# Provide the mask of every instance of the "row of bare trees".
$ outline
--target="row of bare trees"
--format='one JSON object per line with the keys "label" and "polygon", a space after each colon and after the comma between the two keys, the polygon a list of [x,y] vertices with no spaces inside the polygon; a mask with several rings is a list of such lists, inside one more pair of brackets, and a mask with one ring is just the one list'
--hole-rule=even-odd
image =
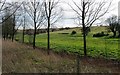
{"label": "row of bare trees", "polygon": [[37,29],[39,29],[44,25],[46,25],[47,29],[48,37],[48,42],[47,46],[48,50],[48,54],[49,54],[50,44],[50,29],[51,25],[55,24],[62,16],[61,11],[62,13],[62,8],[59,8],[59,10],[54,10],[58,8],[58,6],[57,6],[59,2],[59,0],[55,1],[57,0],[45,0],[47,1],[41,0],[32,0],[34,1],[27,2],[23,2],[23,5],[24,9],[31,19],[32,21],[31,25],[33,26],[34,30],[33,36],[34,34],[33,39],[33,47],[35,50],[35,45],[36,33]]}
{"label": "row of bare trees", "polygon": [[[50,45],[50,27],[56,23],[63,15],[61,14],[63,9],[60,7],[58,7],[63,5],[60,5],[60,0],[30,0],[26,2],[25,1],[18,3],[20,2],[12,3],[7,3],[6,0],[2,0],[4,1],[0,1],[0,15],[3,16],[4,14],[4,10],[8,9],[8,7],[11,8],[12,11],[8,11],[10,12],[10,15],[4,18],[4,16],[1,23],[0,21],[0,23],[4,25],[7,21],[12,15],[13,20],[12,27],[12,41],[14,38],[14,36],[20,26],[24,27],[23,28],[23,41],[24,43],[25,28],[26,28],[30,25],[34,29],[33,36],[33,47],[35,50],[36,32],[38,28],[39,30],[42,26],[46,26],[47,27],[47,31],[48,41],[47,45],[48,53],[49,55]],[[87,33],[90,28],[94,23],[105,15],[108,11],[112,2],[112,1],[100,0],[99,1],[95,0],[78,0],[77,2],[74,0],[72,0],[72,4],[67,3],[71,9],[75,12],[76,18],[73,19],[76,19],[79,25],[82,25],[83,34],[84,50],[84,56],[87,56],[87,43],[86,39]],[[79,54],[78,56],[78,66],[79,64]],[[77,70],[78,72],[79,74],[79,65]],[[17,19],[17,15],[19,15],[19,16]],[[28,26],[26,26],[28,21]],[[6,29],[5,27],[4,29]]]}
{"label": "row of bare trees", "polygon": [[10,3],[5,0],[4,0],[0,2],[1,7],[0,12],[0,21],[1,19],[0,24],[2,24],[2,35],[4,39],[11,38],[12,42],[13,41],[15,33],[16,33],[21,24],[20,22],[19,22],[20,24],[16,25],[17,21],[18,20],[19,20],[19,16],[18,15],[20,14],[16,13],[19,9],[21,5],[22,4],[15,2],[16,3],[12,3],[14,2]]}
{"label": "row of bare trees", "polygon": [[[43,25],[47,27],[48,42],[47,46],[48,52],[49,55],[50,45],[50,29],[51,25],[55,24],[63,15],[61,14],[62,10],[63,9],[58,6],[62,6],[60,4],[60,0],[30,0],[26,2],[24,1],[20,3],[17,2],[16,5],[11,3],[7,3],[6,0],[2,1],[4,2],[0,2],[1,6],[0,12],[3,13],[4,10],[11,6],[12,13],[8,16],[8,18],[5,18],[1,23],[8,19],[9,17],[13,15],[15,16],[17,13],[21,13],[21,14],[18,21],[15,21],[14,29],[16,28],[15,26],[20,26],[16,23],[20,23],[21,26],[21,22],[24,22],[22,23],[23,31],[23,43],[24,41],[24,33],[26,25],[26,21],[28,18],[29,17],[29,25],[31,25],[34,30],[33,37],[33,47],[35,50],[35,45],[36,33],[37,29],[40,29]],[[80,0],[77,2],[76,2],[73,0],[72,0],[72,4],[67,3],[75,13],[76,17],[75,19],[78,20],[79,25],[82,25],[83,30],[83,34],[84,50],[84,55],[87,56],[86,40],[87,32],[93,24],[107,13],[110,7],[111,3],[111,1],[107,2],[106,0],[95,1],[97,0]],[[15,8],[13,12],[13,7]],[[17,20],[17,18],[14,19]],[[14,37],[14,32],[13,35]],[[26,16],[27,14],[28,16]]]}
{"label": "row of bare trees", "polygon": [[[21,22],[24,22],[23,27],[23,41],[24,43],[24,38],[25,22],[25,17],[27,14],[28,16],[26,17],[30,17],[31,22],[29,21],[30,23],[29,24],[34,28],[34,32],[33,36],[34,34],[33,41],[33,48],[35,48],[35,43],[36,33],[37,29],[38,29],[43,25],[47,24],[48,22],[47,30],[48,28],[48,49],[50,48],[49,41],[50,36],[49,33],[50,31],[49,30],[51,25],[52,25],[59,20],[59,18],[63,15],[61,14],[62,10],[61,12],[62,8],[60,11],[54,9],[56,8],[58,3],[59,3],[59,0],[58,1],[52,0],[45,0],[47,1],[41,0],[30,0],[27,2],[23,1],[25,2],[17,3],[19,4],[18,6],[20,7],[15,7],[15,4],[5,2],[7,1],[5,0],[2,2],[1,3],[1,12],[4,13],[4,12],[2,11],[7,10],[9,11],[6,12],[10,12],[9,16],[5,17],[7,18],[2,19],[2,20],[1,24],[12,16],[14,15],[15,17],[15,14],[21,13],[22,14],[18,17],[22,16],[24,16],[23,19],[24,17],[24,20]],[[8,10],[8,7],[10,7],[11,4],[11,9]],[[12,9],[14,7],[15,8],[15,11],[13,11],[14,9]],[[19,22],[21,21],[16,21],[16,23]],[[15,25],[13,26],[14,28],[15,30]],[[10,11],[9,10],[12,10],[12,13],[11,11]],[[3,16],[3,14],[0,15]],[[22,19],[21,17],[20,19]]]}

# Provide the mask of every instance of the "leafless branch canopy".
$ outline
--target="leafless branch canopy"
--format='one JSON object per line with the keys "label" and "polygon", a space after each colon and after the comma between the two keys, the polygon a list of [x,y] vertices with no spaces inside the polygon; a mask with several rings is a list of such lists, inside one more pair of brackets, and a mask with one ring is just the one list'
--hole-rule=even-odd
{"label": "leafless branch canopy", "polygon": [[112,2],[112,1],[109,2],[105,0],[78,0],[81,2],[77,2],[73,1],[74,6],[73,6],[69,4],[69,5],[72,9],[77,15],[77,20],[80,21],[79,23],[81,23],[82,18],[83,20],[84,18],[84,23],[85,21],[84,26],[88,27],[92,26],[93,23],[97,20],[104,16],[108,11]]}
{"label": "leafless branch canopy", "polygon": [[54,24],[60,20],[61,17],[62,19],[63,14],[62,13],[63,9],[58,6],[60,5],[58,5],[60,2],[60,0],[45,0],[44,4],[47,21],[48,20],[51,22],[49,27],[54,25]]}
{"label": "leafless branch canopy", "polygon": [[[45,20],[45,17],[43,16],[45,16],[43,4],[43,0],[31,0],[28,2],[23,2],[23,5],[25,10],[28,14],[32,21],[33,20],[36,24],[36,26],[34,27],[39,28],[44,24]],[[35,26],[32,24],[30,24],[34,26],[33,27]]]}
{"label": "leafless branch canopy", "polygon": [[9,18],[16,13],[17,10],[21,7],[22,3],[14,2],[10,3],[6,2],[6,0],[3,1],[5,2],[1,2],[0,4],[2,4],[0,11],[0,16],[3,17],[6,12],[9,12],[11,14],[8,16],[9,17],[5,19],[1,22],[0,23],[1,24]]}

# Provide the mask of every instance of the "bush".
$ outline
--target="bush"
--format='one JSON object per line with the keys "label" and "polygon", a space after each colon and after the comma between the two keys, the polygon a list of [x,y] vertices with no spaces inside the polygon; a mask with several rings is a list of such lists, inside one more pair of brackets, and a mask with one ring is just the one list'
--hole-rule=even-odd
{"label": "bush", "polygon": [[66,30],[70,29],[70,27],[65,27]]}
{"label": "bush", "polygon": [[17,38],[15,38],[15,41],[19,41],[19,39]]}
{"label": "bush", "polygon": [[[91,31],[90,27],[86,27],[85,29],[86,31],[86,35],[89,35],[87,34]],[[83,35],[83,27],[81,30],[81,31]]]}
{"label": "bush", "polygon": [[110,34],[104,34],[106,33],[103,32],[99,33],[93,34],[93,37],[99,37],[108,36]]}
{"label": "bush", "polygon": [[72,35],[76,34],[76,31],[73,30],[71,34]]}
{"label": "bush", "polygon": [[70,34],[68,33],[57,33],[60,34]]}
{"label": "bush", "polygon": [[64,28],[60,28],[59,30],[64,30]]}

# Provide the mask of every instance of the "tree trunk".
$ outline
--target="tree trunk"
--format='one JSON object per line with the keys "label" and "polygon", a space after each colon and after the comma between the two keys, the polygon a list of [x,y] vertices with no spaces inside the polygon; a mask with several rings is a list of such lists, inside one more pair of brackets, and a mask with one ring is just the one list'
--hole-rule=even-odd
{"label": "tree trunk", "polygon": [[5,32],[3,35],[4,41],[6,37],[5,36]]}
{"label": "tree trunk", "polygon": [[36,27],[35,27],[33,39],[33,49],[35,49],[35,45],[36,33]]}
{"label": "tree trunk", "polygon": [[25,29],[23,27],[23,32],[22,43],[24,43],[24,33]]}
{"label": "tree trunk", "polygon": [[113,31],[113,37],[117,36],[116,35],[116,31]]}
{"label": "tree trunk", "polygon": [[34,5],[34,11],[35,9],[34,14],[34,30],[33,43],[33,49],[35,49],[35,45],[36,33],[37,28],[36,27],[36,14],[35,3]]}
{"label": "tree trunk", "polygon": [[12,43],[14,39],[14,32],[12,35]]}
{"label": "tree trunk", "polygon": [[50,43],[50,18],[48,21],[48,27],[47,31],[48,35],[48,43],[47,47],[48,51],[47,52],[49,56]]}
{"label": "tree trunk", "polygon": [[12,43],[14,39],[15,30],[13,25],[12,36],[11,35],[12,39]]}
{"label": "tree trunk", "polygon": [[84,56],[87,56],[87,52],[86,45],[86,37],[85,30],[83,34],[84,44]]}
{"label": "tree trunk", "polygon": [[8,39],[8,32],[6,35],[6,39]]}
{"label": "tree trunk", "polygon": [[24,43],[24,38],[25,32],[24,34],[25,30],[25,15],[24,17],[24,21],[23,32],[22,43]]}
{"label": "tree trunk", "polygon": [[82,15],[82,19],[83,31],[83,38],[84,42],[83,40],[84,44],[84,56],[86,57],[87,56],[86,45],[86,28],[84,20],[85,22],[85,4],[83,0],[83,8]]}
{"label": "tree trunk", "polygon": [[34,31],[33,42],[33,49],[35,49],[35,45],[36,33],[37,27],[36,29],[36,25],[35,16],[34,19]]}
{"label": "tree trunk", "polygon": [[120,39],[120,31],[118,31],[118,36]]}
{"label": "tree trunk", "polygon": [[3,37],[5,41],[5,34]]}
{"label": "tree trunk", "polygon": [[15,29],[15,14],[13,20],[12,32],[12,43],[14,39]]}
{"label": "tree trunk", "polygon": [[[118,30],[118,56],[120,56],[120,30]],[[120,68],[120,60],[118,63],[118,68]]]}

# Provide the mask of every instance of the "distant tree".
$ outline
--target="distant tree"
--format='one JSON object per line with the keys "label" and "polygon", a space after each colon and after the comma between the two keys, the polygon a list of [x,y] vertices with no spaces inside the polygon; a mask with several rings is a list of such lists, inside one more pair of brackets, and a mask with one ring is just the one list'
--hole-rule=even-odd
{"label": "distant tree", "polygon": [[110,34],[105,34],[103,31],[100,33],[93,34],[93,37],[99,37],[108,36]]}
{"label": "distant tree", "polygon": [[[6,19],[6,18],[8,18],[8,17],[10,14],[7,9],[5,14],[5,16],[2,17],[2,21],[4,21],[4,22],[2,22],[2,35],[5,41],[5,39],[8,39],[8,37],[11,38],[12,35],[12,24],[13,24],[13,17],[12,16],[11,17],[9,17],[9,19]],[[5,19],[6,19],[6,20]]]}
{"label": "distant tree", "polygon": [[22,26],[23,28],[22,39],[22,43],[24,43],[25,30],[26,26],[26,15],[25,6],[25,2],[23,2],[22,5],[22,9],[24,13],[23,18],[24,19],[23,22],[24,22]]}
{"label": "distant tree", "polygon": [[[6,18],[1,21],[3,22],[0,22],[1,25],[2,23],[13,15],[14,15],[14,14],[18,9],[21,5],[21,3],[15,2],[6,2],[6,0],[1,1],[3,0],[1,0],[0,3],[0,16],[3,16],[4,15],[6,10],[8,9],[12,10],[10,14],[9,12],[9,16]],[[16,7],[13,6],[17,5],[16,6]]]}
{"label": "distant tree", "polygon": [[118,36],[120,39],[120,16],[118,16],[118,25],[117,26]]}
{"label": "distant tree", "polygon": [[113,37],[117,36],[116,35],[118,24],[117,20],[117,16],[114,15],[110,17],[106,20],[109,26],[108,27],[108,31],[111,31],[113,33]]}
{"label": "distant tree", "polygon": [[17,24],[16,25],[17,21],[15,20],[18,20],[19,16],[18,17],[18,18],[15,17],[17,16],[13,15],[13,19],[12,28],[12,43],[14,39],[14,37],[19,28],[22,24],[22,20],[19,19],[19,23]]}
{"label": "distant tree", "polygon": [[[13,19],[12,32],[12,43],[14,41],[14,37],[17,32],[19,28],[22,24],[23,20],[22,22],[22,14],[23,16],[21,8],[22,3],[17,2],[19,3],[14,3],[13,1],[12,5],[12,9],[15,8],[13,9],[17,9],[13,14],[12,10],[9,11],[14,15],[12,15]],[[18,7],[19,7],[20,8],[18,8]]]}
{"label": "distant tree", "polygon": [[32,25],[34,29],[33,38],[33,47],[35,50],[35,42],[37,30],[38,29],[43,25],[44,25],[45,19],[45,14],[43,4],[44,1],[42,0],[30,0],[30,2],[25,3],[25,9],[32,21],[32,24],[34,25]]}
{"label": "distant tree", "polygon": [[[12,38],[12,41],[14,37],[13,37],[14,34],[12,30],[13,30],[15,24],[13,24],[14,17],[13,16],[18,9],[21,6],[21,3],[18,3],[18,2],[7,2],[6,0],[0,0],[0,15],[2,17],[2,20],[0,21],[0,24],[2,24],[2,27],[3,29],[2,30],[3,32],[2,32],[3,38],[5,39],[5,38],[8,38],[9,37],[9,38]],[[16,6],[14,7],[14,6]],[[12,11],[11,10],[12,10]],[[1,19],[1,18],[0,19]]]}
{"label": "distant tree", "polygon": [[[2,32],[3,33],[3,37],[5,39],[5,38],[7,39],[10,38],[12,41],[13,42],[15,33],[16,33],[21,24],[20,20],[18,20],[19,17],[16,17],[15,13],[11,15],[11,13],[14,13],[10,11],[10,8],[8,8],[5,10],[3,17],[2,17],[2,20],[3,22],[2,22],[2,30],[3,32]],[[19,22],[20,24],[16,24],[17,22]],[[15,6],[14,8],[16,7],[16,4],[14,6]],[[17,20],[18,20],[18,21]]]}
{"label": "distant tree", "polygon": [[24,21],[23,28],[23,32],[22,43],[24,43],[24,39],[25,33],[25,23],[26,25],[25,20],[25,15],[24,17]]}
{"label": "distant tree", "polygon": [[15,15],[13,15],[12,26],[12,41],[13,43],[15,32],[16,32],[15,27],[16,25],[15,20],[16,22],[15,17]]}
{"label": "distant tree", "polygon": [[120,39],[120,26],[119,21],[117,25],[118,36]]}
{"label": "distant tree", "polygon": [[48,39],[47,37],[48,42],[47,45],[48,53],[49,55],[50,45],[50,29],[51,25],[52,25],[58,21],[62,16],[61,12],[62,14],[62,9],[60,9],[60,11],[55,8],[59,7],[57,5],[59,4],[60,0],[45,0],[44,4],[45,12],[47,14],[45,14],[47,21],[47,29]]}

